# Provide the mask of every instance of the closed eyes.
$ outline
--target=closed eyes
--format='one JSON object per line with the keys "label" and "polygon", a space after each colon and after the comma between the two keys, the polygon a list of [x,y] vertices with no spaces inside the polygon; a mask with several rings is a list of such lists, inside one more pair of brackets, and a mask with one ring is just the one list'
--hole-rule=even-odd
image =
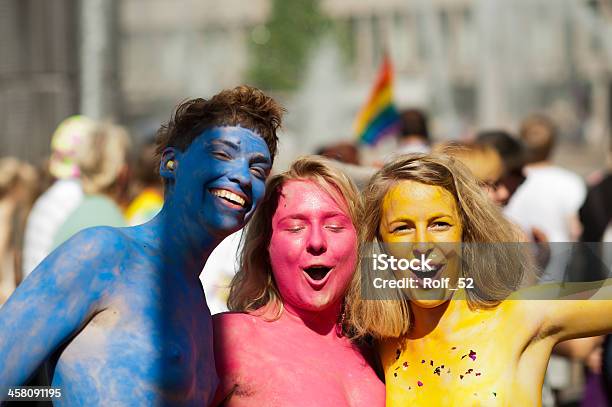
{"label": "closed eyes", "polygon": [[[347,229],[343,226],[339,225],[328,225],[324,228],[330,231],[335,233],[339,233]],[[292,233],[296,233],[305,229],[305,226],[293,226],[291,227],[286,227],[285,230]]]}
{"label": "closed eyes", "polygon": [[288,227],[284,229],[289,232],[296,233],[304,229],[306,227],[302,226],[291,226],[293,227]]}
{"label": "closed eyes", "polygon": [[260,179],[265,179],[267,171],[260,167],[251,167],[250,170],[253,175]]}
{"label": "closed eyes", "polygon": [[326,226],[326,228],[331,231],[337,233],[341,232],[346,229],[344,228],[346,227],[339,225],[330,225]]}
{"label": "closed eyes", "polygon": [[[267,170],[259,166],[251,166],[249,170],[253,175],[259,179],[264,180],[267,176]],[[225,151],[221,150],[216,150],[212,151],[212,155],[216,158],[225,161],[230,161],[235,158],[229,153]]]}
{"label": "closed eyes", "polygon": [[213,156],[219,159],[224,160],[229,160],[233,159],[233,156],[227,152],[225,151],[220,150],[216,150],[212,152]]}

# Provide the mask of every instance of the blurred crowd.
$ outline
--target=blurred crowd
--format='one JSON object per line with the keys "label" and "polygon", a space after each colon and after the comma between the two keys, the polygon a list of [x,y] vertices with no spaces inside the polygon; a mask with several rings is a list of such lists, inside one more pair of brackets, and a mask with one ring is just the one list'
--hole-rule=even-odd
{"label": "blurred crowd", "polygon": [[4,303],[16,286],[33,271],[40,262],[53,250],[77,232],[88,227],[105,225],[119,227],[143,223],[152,218],[161,208],[163,201],[163,190],[157,174],[154,135],[138,145],[134,145],[125,128],[114,124],[95,121],[83,116],[72,116],[60,123],[51,138],[51,153],[47,161],[38,168],[12,157],[0,158],[0,217],[0,248],[2,263],[0,270],[0,304]]}
{"label": "blurred crowd", "polygon": [[[4,303],[16,286],[33,271],[43,258],[78,231],[91,226],[126,226],[144,223],[156,215],[163,203],[163,191],[157,169],[158,159],[155,154],[155,136],[152,134],[135,144],[123,127],[114,124],[95,121],[83,116],[72,116],[62,122],[51,137],[51,155],[40,169],[13,157],[0,158],[0,305]],[[558,270],[565,269],[558,262],[569,261],[555,251],[554,242],[612,242],[612,170],[604,167],[587,181],[571,171],[550,161],[558,139],[558,130],[550,119],[542,115],[533,115],[525,119],[516,135],[504,129],[484,129],[461,141],[435,143],[429,131],[427,112],[417,109],[408,109],[401,112],[402,125],[392,156],[381,157],[378,165],[362,164],[360,146],[353,140],[323,146],[314,153],[334,159],[362,189],[378,166],[400,154],[431,152],[452,155],[472,172],[488,195],[523,232],[525,241],[538,243],[535,255],[543,270],[542,280],[559,281]],[[606,406],[611,388],[609,340],[605,338],[587,338],[560,344],[549,367],[543,397],[544,406],[563,405]],[[206,265],[205,273],[207,279],[206,296],[213,313],[225,310],[226,288],[236,268],[227,262],[238,250],[240,235],[239,231],[217,248]],[[584,279],[597,280],[608,276],[588,276]]]}
{"label": "blurred crowd", "polygon": [[[489,197],[523,233],[524,242],[533,242],[535,259],[542,270],[537,282],[594,281],[610,277],[609,267],[612,259],[606,258],[612,246],[603,242],[612,242],[612,168],[603,168],[587,178],[589,182],[573,172],[552,162],[552,155],[559,138],[557,126],[546,115],[534,114],[524,119],[516,135],[504,129],[483,129],[461,141],[434,142],[429,132],[426,112],[416,109],[401,111],[402,129],[397,138],[395,151],[388,161],[399,154],[418,153],[434,153],[451,155],[467,167],[478,180]],[[550,362],[543,389],[542,406],[612,406],[612,344],[609,337],[594,337],[563,342],[556,347]],[[341,143],[322,147],[317,153],[341,162],[342,166],[360,186],[366,185],[368,179],[376,170],[377,165],[366,168],[360,164],[358,147],[351,143]],[[568,265],[577,255],[570,250],[570,242],[589,242],[589,247],[594,248],[607,267],[582,267],[580,275],[571,280],[565,275]],[[537,281],[527,281],[531,285]]]}

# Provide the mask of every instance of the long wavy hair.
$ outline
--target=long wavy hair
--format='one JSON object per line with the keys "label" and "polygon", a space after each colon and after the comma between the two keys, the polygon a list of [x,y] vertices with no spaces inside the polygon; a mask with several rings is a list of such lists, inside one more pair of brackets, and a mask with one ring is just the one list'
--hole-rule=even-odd
{"label": "long wavy hair", "polygon": [[363,213],[362,201],[357,188],[347,175],[335,167],[331,161],[317,156],[308,156],[296,160],[287,171],[271,177],[267,182],[265,194],[248,225],[242,239],[239,269],[231,282],[228,303],[229,310],[253,313],[264,310],[263,315],[268,320],[278,319],[283,311],[282,299],[272,273],[272,269],[268,250],[272,234],[272,219],[277,207],[283,185],[292,180],[307,180],[313,182],[329,194],[339,205],[347,210],[355,229],[359,234],[359,227]]}
{"label": "long wavy hair", "polygon": [[[524,271],[530,267],[530,257],[525,254],[523,245],[515,244],[521,240],[519,230],[501,214],[499,209],[486,195],[478,181],[460,161],[447,155],[426,154],[415,154],[400,157],[386,165],[372,177],[364,193],[364,220],[361,227],[365,242],[381,242],[379,227],[382,216],[382,203],[389,190],[399,182],[409,180],[444,188],[454,196],[462,225],[462,240],[463,244],[460,276],[473,278],[475,289],[466,290],[468,302],[471,308],[493,308],[520,286]],[[356,338],[371,335],[378,339],[403,336],[408,333],[410,326],[410,313],[409,300],[399,288],[388,299],[364,300],[361,295],[361,269],[357,269],[347,295],[347,317]],[[491,244],[487,243],[515,243],[511,244]]]}

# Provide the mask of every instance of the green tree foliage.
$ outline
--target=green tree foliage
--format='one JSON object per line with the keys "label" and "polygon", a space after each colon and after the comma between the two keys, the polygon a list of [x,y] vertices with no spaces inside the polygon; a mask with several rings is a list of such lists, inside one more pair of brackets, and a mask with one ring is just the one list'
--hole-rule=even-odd
{"label": "green tree foliage", "polygon": [[316,48],[323,34],[330,27],[330,21],[321,13],[318,0],[272,0],[272,8],[269,20],[263,27],[255,27],[251,36],[251,62],[248,76],[251,82],[257,86],[270,90],[292,90],[297,88],[300,82],[301,76],[307,66],[310,52]]}

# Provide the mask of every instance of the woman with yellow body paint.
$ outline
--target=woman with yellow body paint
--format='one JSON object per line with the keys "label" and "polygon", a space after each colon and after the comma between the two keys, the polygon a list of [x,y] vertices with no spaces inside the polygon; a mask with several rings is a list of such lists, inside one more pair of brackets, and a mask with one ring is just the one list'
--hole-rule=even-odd
{"label": "woman with yellow body paint", "polygon": [[[598,335],[612,331],[612,299],[610,280],[603,283],[568,286],[553,285],[519,289],[524,273],[531,270],[530,256],[523,253],[521,245],[499,243],[520,241],[518,231],[504,217],[464,166],[448,156],[413,155],[400,158],[382,168],[372,179],[365,193],[366,204],[365,241],[379,242],[386,252],[430,259],[433,269],[426,275],[438,280],[451,279],[448,287],[426,289],[420,286],[394,290],[377,300],[364,300],[363,289],[364,267],[356,273],[348,296],[347,316],[357,336],[372,336],[376,341],[385,375],[387,406],[464,406],[487,405],[541,406],[541,390],[547,363],[554,345],[568,339]],[[452,290],[467,281],[473,282],[473,288]],[[414,280],[423,283],[424,275],[414,271]]]}

